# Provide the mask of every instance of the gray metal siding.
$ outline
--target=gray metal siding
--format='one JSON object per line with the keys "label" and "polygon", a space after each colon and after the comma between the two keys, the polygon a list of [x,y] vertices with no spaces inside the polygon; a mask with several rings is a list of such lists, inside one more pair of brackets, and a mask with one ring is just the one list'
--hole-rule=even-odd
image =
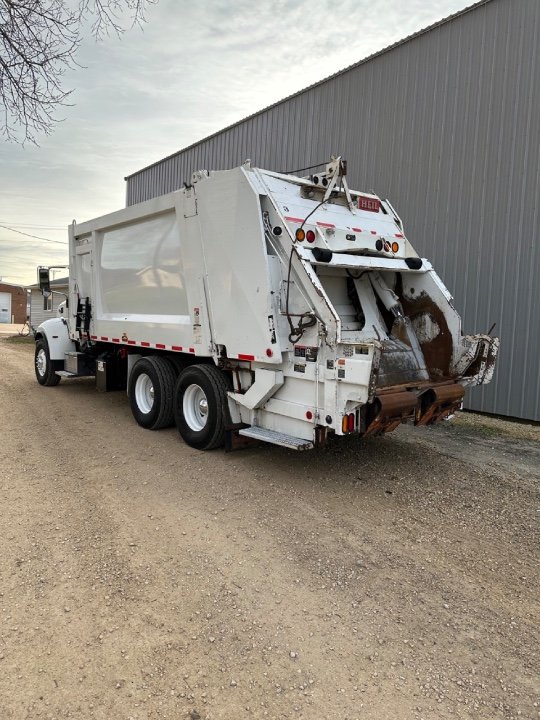
{"label": "gray metal siding", "polygon": [[539,230],[540,166],[540,2],[536,0],[491,0],[252,117],[127,179],[128,205],[180,187],[196,168],[223,169],[238,165],[249,156],[257,166],[280,171],[296,170],[327,159],[331,153],[342,153],[349,161],[350,185],[389,197],[405,222],[406,232],[419,252],[429,257],[456,299],[466,332],[486,331],[495,322],[501,341],[499,364],[492,384],[470,391],[468,408],[540,421],[540,305],[535,287],[540,276]]}
{"label": "gray metal siding", "polygon": [[37,288],[32,288],[30,294],[30,324],[31,328],[36,329],[43,321],[56,317],[58,306],[66,299],[66,295],[68,291],[68,286],[60,287],[53,293],[52,300],[52,310],[48,311],[44,309],[44,299],[41,291]]}

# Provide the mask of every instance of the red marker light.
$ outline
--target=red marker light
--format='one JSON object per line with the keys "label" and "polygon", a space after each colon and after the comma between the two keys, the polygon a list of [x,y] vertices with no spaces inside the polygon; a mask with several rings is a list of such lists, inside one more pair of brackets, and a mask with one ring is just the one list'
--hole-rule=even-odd
{"label": "red marker light", "polygon": [[353,432],[355,428],[355,417],[354,413],[352,413],[348,415],[348,419],[347,426],[348,432]]}
{"label": "red marker light", "polygon": [[266,356],[270,358],[271,357],[273,356],[273,352],[271,348],[267,348],[266,351]]}
{"label": "red marker light", "polygon": [[307,410],[305,415],[308,420],[312,420],[313,416],[313,413],[309,410]]}
{"label": "red marker light", "polygon": [[315,241],[316,238],[315,233],[313,230],[308,230],[306,234],[306,237],[307,241],[311,243]]}

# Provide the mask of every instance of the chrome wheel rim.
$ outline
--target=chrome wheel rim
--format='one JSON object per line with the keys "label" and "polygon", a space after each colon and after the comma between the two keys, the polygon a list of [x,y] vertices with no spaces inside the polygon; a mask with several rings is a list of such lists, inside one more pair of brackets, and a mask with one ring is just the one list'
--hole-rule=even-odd
{"label": "chrome wheel rim", "polygon": [[46,353],[44,349],[40,349],[37,354],[36,359],[36,367],[39,375],[42,377],[45,375],[47,368],[47,358]]}
{"label": "chrome wheel rim", "polygon": [[198,432],[204,429],[208,420],[208,401],[206,395],[201,387],[196,384],[189,385],[184,393],[183,402],[183,413],[185,421],[191,430]]}
{"label": "chrome wheel rim", "polygon": [[147,374],[143,373],[137,377],[135,388],[135,398],[137,406],[142,413],[147,414],[152,410],[154,403],[154,389],[152,380]]}

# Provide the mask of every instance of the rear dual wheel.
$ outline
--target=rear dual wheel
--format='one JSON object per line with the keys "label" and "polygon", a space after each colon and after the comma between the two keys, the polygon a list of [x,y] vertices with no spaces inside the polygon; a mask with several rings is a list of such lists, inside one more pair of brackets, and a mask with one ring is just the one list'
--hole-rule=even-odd
{"label": "rear dual wheel", "polygon": [[138,359],[129,376],[128,393],[133,415],[138,424],[147,429],[156,430],[173,425],[174,420],[173,409],[174,389],[176,381],[176,371],[171,362],[166,358],[158,356],[151,356]]}
{"label": "rear dual wheel", "polygon": [[149,356],[140,359],[135,365],[129,377],[128,392],[133,415],[138,424],[147,429],[156,430],[170,426],[174,421],[182,438],[189,446],[207,451],[224,445],[228,414],[228,400],[227,393],[231,388],[229,377],[215,366],[199,364],[190,366],[183,370],[177,378],[177,372],[173,364],[166,358],[158,356]]}
{"label": "rear dual wheel", "polygon": [[223,446],[225,439],[228,414],[228,403],[227,392],[231,389],[228,376],[214,366],[208,365],[194,365],[185,369],[180,375],[176,384],[174,404],[174,416],[177,428],[183,440],[190,446],[200,450],[208,450]]}

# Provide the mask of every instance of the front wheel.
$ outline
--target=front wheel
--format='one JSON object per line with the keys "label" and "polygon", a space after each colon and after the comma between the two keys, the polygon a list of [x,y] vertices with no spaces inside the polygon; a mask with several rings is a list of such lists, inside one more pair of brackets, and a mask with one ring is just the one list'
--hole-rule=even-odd
{"label": "front wheel", "polygon": [[195,365],[187,368],[180,375],[176,384],[174,411],[175,421],[179,432],[183,440],[190,446],[200,450],[208,450],[223,446],[225,439],[225,435],[228,413],[228,403],[227,392],[230,388],[228,377],[220,370],[214,366],[208,365]]}
{"label": "front wheel", "polygon": [[35,350],[35,372],[38,383],[43,386],[56,386],[60,381],[60,376],[56,374],[54,363],[51,359],[48,344],[45,339],[41,338],[36,341]]}

